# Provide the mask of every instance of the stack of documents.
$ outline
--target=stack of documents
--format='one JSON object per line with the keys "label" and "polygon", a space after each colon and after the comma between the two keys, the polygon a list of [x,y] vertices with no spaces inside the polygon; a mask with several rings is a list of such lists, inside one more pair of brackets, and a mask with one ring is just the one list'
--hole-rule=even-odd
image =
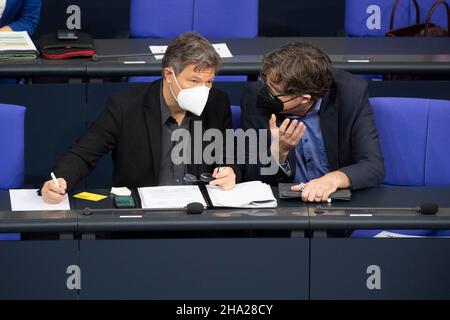
{"label": "stack of documents", "polygon": [[140,196],[142,208],[146,209],[153,208],[159,209],[163,208],[168,209],[182,209],[187,206],[187,204],[194,202],[198,202],[203,204],[206,209],[207,205],[198,186],[192,185],[187,186],[170,186],[148,187],[137,188]]}
{"label": "stack of documents", "polygon": [[19,61],[27,61],[34,60],[38,57],[38,52],[34,44],[28,35],[26,31],[20,32],[0,32],[0,61],[14,62]]}
{"label": "stack of documents", "polygon": [[215,186],[207,185],[208,193],[213,206],[217,207],[254,208],[272,208],[277,207],[277,201],[273,194],[271,187],[267,184],[263,183],[260,181],[252,181],[238,184],[231,190],[225,191]]}

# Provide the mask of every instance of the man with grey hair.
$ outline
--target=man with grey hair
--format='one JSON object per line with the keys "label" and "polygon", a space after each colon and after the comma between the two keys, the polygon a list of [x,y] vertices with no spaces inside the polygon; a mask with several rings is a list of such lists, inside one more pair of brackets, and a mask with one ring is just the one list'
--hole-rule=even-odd
{"label": "man with grey hair", "polygon": [[[222,165],[224,159],[219,159],[215,164],[208,164],[202,159],[200,164],[193,160],[183,164],[173,160],[173,148],[177,142],[171,140],[173,131],[182,128],[191,134],[190,146],[200,143],[201,153],[206,145],[202,140],[203,131],[207,129],[217,129],[222,132],[231,127],[231,114],[228,96],[225,93],[211,87],[220,65],[220,58],[210,43],[204,38],[194,33],[185,33],[173,40],[167,49],[162,62],[162,79],[149,84],[141,88],[114,95],[108,99],[106,108],[89,129],[62,158],[54,170],[59,182],[60,188],[51,180],[45,182],[41,191],[44,201],[51,203],[58,203],[63,200],[65,192],[73,187],[94,168],[98,160],[105,154],[112,150],[114,168],[112,185],[133,187],[183,184],[187,176],[200,178],[201,175],[212,175],[213,180],[209,182],[226,190],[233,188],[240,175],[239,167]],[[202,129],[200,131],[194,130],[194,124]],[[194,158],[195,152],[191,151],[189,157]]]}

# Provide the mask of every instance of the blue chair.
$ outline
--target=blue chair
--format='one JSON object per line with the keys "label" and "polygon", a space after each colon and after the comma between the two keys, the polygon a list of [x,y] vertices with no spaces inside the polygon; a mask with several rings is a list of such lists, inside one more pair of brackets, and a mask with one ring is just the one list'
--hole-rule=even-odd
{"label": "blue chair", "polygon": [[[345,7],[345,31],[348,36],[383,37],[386,32],[390,30],[390,20],[391,14],[395,0],[388,1],[384,0],[346,0]],[[416,9],[412,0],[400,0],[395,15],[395,19],[394,28],[402,28],[416,23]],[[419,23],[425,23],[426,18],[435,0],[417,0],[420,16]],[[432,22],[444,28],[447,28],[447,17],[445,8],[443,5],[437,9],[432,18]]]}
{"label": "blue chair", "polygon": [[450,101],[446,100],[430,100],[430,111],[428,121],[428,129],[425,167],[424,178],[426,186],[446,186],[450,185],[450,149],[449,145],[450,131]]}
{"label": "blue chair", "polygon": [[[26,108],[22,106],[4,104],[0,104],[0,148],[1,152],[0,161],[0,189],[4,190],[23,187],[24,179],[24,121]],[[0,234],[0,240],[20,240],[20,234],[15,233],[13,234]]]}
{"label": "blue chair", "polygon": [[[441,185],[450,186],[450,148],[448,148],[448,137],[450,137],[450,101],[442,100],[407,98],[370,98],[379,135],[380,143],[385,161],[385,185],[420,186],[430,186]],[[405,236],[432,236],[437,237],[450,236],[450,230],[387,230]],[[352,237],[373,237],[379,234],[382,230],[356,230],[352,233]]]}
{"label": "blue chair", "polygon": [[[200,0],[132,0],[130,14],[130,38],[174,38],[185,31],[195,31],[206,37],[213,38],[247,38],[256,37],[258,33],[258,0],[232,0],[222,1]],[[243,82],[247,80],[247,76],[217,76],[215,81]],[[130,77],[129,82],[149,82],[157,80],[160,76],[150,77]]]}
{"label": "blue chair", "polygon": [[378,130],[380,143],[385,162],[385,178],[383,183],[389,185],[416,186],[424,186],[425,182],[424,178],[428,123],[427,122],[429,111],[429,100],[425,99],[395,98],[371,98],[370,101],[374,113],[375,121]]}
{"label": "blue chair", "polygon": [[[447,29],[449,26],[447,26],[447,16],[446,9],[444,5],[441,5],[441,6],[437,8],[432,17],[431,21],[435,24]],[[418,4],[419,4],[420,16],[420,22],[424,24],[429,11],[436,0],[417,0]],[[409,13],[412,18],[415,13],[412,11]],[[413,10],[415,9],[411,6],[410,10]],[[414,20],[409,22],[414,23]],[[448,1],[446,2],[450,4],[450,3]]]}
{"label": "blue chair", "polygon": [[132,0],[130,6],[130,38],[174,38],[184,31],[188,31],[193,30],[193,25],[192,18],[194,14],[194,0]]}
{"label": "blue chair", "polygon": [[[393,6],[395,1],[377,0],[346,0],[345,5],[345,31],[348,36],[378,37],[383,36],[390,28],[390,18]],[[411,0],[404,0],[399,2],[396,12],[395,21],[395,28],[406,27],[411,23],[411,18],[415,21],[415,10]]]}
{"label": "blue chair", "polygon": [[24,120],[26,108],[22,106],[11,105],[7,104],[0,104],[0,148],[1,152],[0,161],[0,189],[12,189],[22,187],[24,180]]}

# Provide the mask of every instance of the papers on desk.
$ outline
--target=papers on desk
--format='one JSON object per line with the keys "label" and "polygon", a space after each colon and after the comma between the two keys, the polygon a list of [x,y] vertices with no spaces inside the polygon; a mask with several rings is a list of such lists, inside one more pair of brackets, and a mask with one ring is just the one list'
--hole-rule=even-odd
{"label": "papers on desk", "polygon": [[[233,57],[233,56],[226,43],[220,43],[216,44],[212,44],[212,45],[221,58],[229,58]],[[168,46],[162,45],[164,46],[159,46],[151,45],[149,47],[152,53],[157,55],[153,56],[158,60],[161,60]]]}
{"label": "papers on desk", "polygon": [[263,183],[260,181],[252,181],[238,184],[231,190],[224,191],[217,187],[208,185],[206,186],[211,202],[214,207],[225,207],[248,208],[272,208],[277,207],[277,201],[274,196],[271,187],[267,184]]}
{"label": "papers on desk", "polygon": [[67,194],[64,201],[59,204],[48,204],[43,201],[42,197],[37,195],[37,189],[17,189],[15,190],[10,190],[10,199],[12,211],[37,211],[60,210],[70,210],[70,206]]}
{"label": "papers on desk", "polygon": [[188,203],[197,202],[204,204],[205,209],[207,205],[199,188],[194,185],[192,186],[170,186],[148,187],[137,188],[140,196],[142,208],[154,208],[158,209],[163,208],[179,208],[181,209],[187,206]]}
{"label": "papers on desk", "polygon": [[[253,181],[238,184],[231,190],[224,191],[215,186],[205,185],[213,207],[253,208],[273,208],[277,207],[277,202],[269,185],[263,183],[259,181]],[[191,186],[171,186],[149,187],[138,188],[138,192],[141,200],[142,208],[154,208],[158,209],[163,208],[183,208],[188,204],[194,202],[202,203],[207,208],[207,204],[199,187],[195,185]]]}
{"label": "papers on desk", "polygon": [[28,35],[26,31],[18,32],[10,31],[12,32],[0,32],[0,61],[21,61],[34,60],[38,57],[38,52],[34,44]]}

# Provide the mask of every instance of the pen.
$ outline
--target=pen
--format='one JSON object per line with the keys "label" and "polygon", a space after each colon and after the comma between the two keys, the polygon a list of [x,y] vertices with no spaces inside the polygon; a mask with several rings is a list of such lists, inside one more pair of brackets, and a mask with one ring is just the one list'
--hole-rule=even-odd
{"label": "pen", "polygon": [[61,184],[60,186],[59,182],[56,177],[54,173],[52,171],[51,174],[50,173],[52,179],[54,183],[57,187],[61,187]]}

